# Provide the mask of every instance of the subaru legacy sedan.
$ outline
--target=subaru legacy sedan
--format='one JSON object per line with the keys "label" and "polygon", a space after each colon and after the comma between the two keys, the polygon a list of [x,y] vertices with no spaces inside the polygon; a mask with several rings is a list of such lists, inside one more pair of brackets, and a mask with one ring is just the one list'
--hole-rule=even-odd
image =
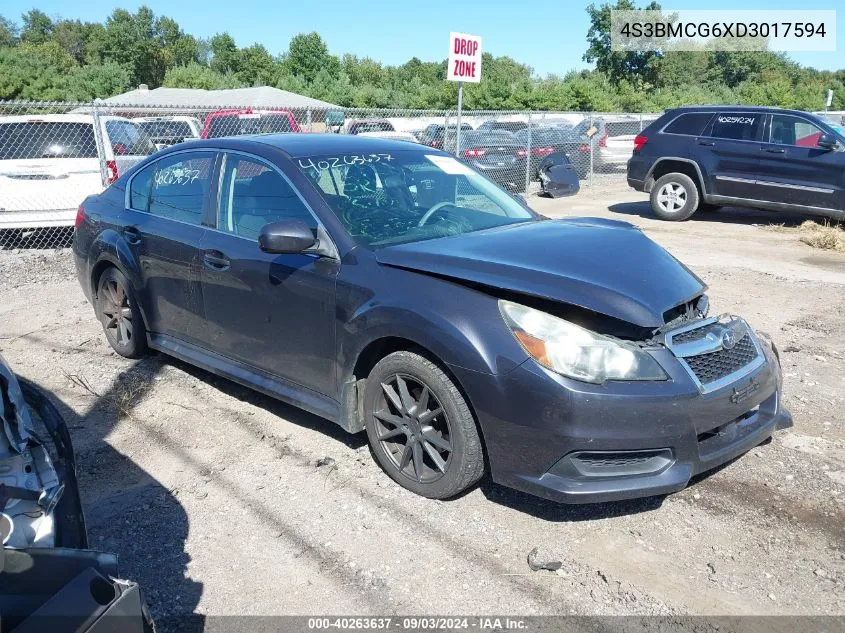
{"label": "subaru legacy sedan", "polygon": [[776,346],[737,316],[709,316],[705,284],[692,272],[629,223],[587,218],[549,221],[465,163],[441,151],[404,142],[358,136],[289,134],[192,141],[158,152],[100,194],[86,199],[78,212],[74,249],[79,280],[116,353],[135,359],[151,347],[336,422],[350,433],[366,431],[375,458],[390,477],[411,491],[432,498],[449,498],[474,485],[488,469],[494,482],[561,502],[592,502],[664,494],[684,488],[692,476],[729,461],[792,423],[780,400],[781,373]]}

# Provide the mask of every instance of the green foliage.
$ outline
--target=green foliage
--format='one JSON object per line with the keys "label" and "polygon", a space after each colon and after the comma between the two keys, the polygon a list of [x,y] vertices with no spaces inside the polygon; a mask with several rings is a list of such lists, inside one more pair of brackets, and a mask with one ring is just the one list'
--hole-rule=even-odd
{"label": "green foliage", "polygon": [[[282,55],[275,57],[261,43],[241,48],[226,31],[203,41],[183,32],[176,22],[143,6],[134,12],[116,8],[103,24],[54,18],[35,8],[21,16],[21,27],[0,15],[0,99],[84,100],[117,94],[138,85],[215,89],[270,85],[346,107],[436,109],[456,107],[457,84],[446,81],[446,61],[427,62],[414,57],[400,66],[389,66],[370,58],[353,55],[334,56],[318,32],[295,35]],[[464,100],[467,109],[517,109],[603,111],[656,111],[687,104],[718,103],[748,103],[818,110],[823,108],[827,89],[834,89],[834,108],[845,109],[845,70],[825,72],[799,66],[784,55],[767,51],[635,53],[610,50],[610,9],[636,9],[636,0],[613,0],[614,4],[587,7],[590,22],[584,59],[595,64],[595,69],[537,78],[530,67],[508,57],[484,53],[481,83],[465,85]],[[661,6],[653,1],[644,8],[658,10]]]}

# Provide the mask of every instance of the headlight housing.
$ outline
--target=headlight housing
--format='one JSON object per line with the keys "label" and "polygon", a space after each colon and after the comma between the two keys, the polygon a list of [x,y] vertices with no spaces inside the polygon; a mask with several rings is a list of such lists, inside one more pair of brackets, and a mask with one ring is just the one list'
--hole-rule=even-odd
{"label": "headlight housing", "polygon": [[542,365],[553,371],[574,379],[592,383],[602,383],[608,380],[638,381],[667,379],[667,375],[651,355],[633,344],[600,335],[547,313],[511,301],[499,300],[499,306],[502,316],[516,338],[529,355]]}

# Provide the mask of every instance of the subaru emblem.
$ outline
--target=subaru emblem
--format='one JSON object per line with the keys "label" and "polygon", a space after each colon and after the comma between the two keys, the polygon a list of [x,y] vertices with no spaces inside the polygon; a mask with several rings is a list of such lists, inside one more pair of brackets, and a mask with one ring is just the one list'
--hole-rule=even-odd
{"label": "subaru emblem", "polygon": [[729,350],[733,348],[736,344],[736,337],[733,329],[727,329],[723,331],[721,339],[722,345],[724,349]]}

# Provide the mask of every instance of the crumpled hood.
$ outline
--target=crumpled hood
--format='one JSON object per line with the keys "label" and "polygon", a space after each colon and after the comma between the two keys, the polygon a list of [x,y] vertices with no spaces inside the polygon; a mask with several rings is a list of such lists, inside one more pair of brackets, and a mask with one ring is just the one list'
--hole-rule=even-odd
{"label": "crumpled hood", "polygon": [[531,222],[444,238],[382,248],[376,252],[377,261],[381,264],[475,283],[575,305],[643,327],[658,328],[664,325],[663,313],[701,294],[707,287],[698,277],[665,250],[629,223],[597,218],[574,218],[565,220]]}
{"label": "crumpled hood", "polygon": [[11,450],[17,453],[23,453],[31,436],[32,422],[28,406],[26,405],[22,391],[15,375],[0,354],[0,424],[4,438],[0,438],[0,454],[4,454],[6,442]]}

